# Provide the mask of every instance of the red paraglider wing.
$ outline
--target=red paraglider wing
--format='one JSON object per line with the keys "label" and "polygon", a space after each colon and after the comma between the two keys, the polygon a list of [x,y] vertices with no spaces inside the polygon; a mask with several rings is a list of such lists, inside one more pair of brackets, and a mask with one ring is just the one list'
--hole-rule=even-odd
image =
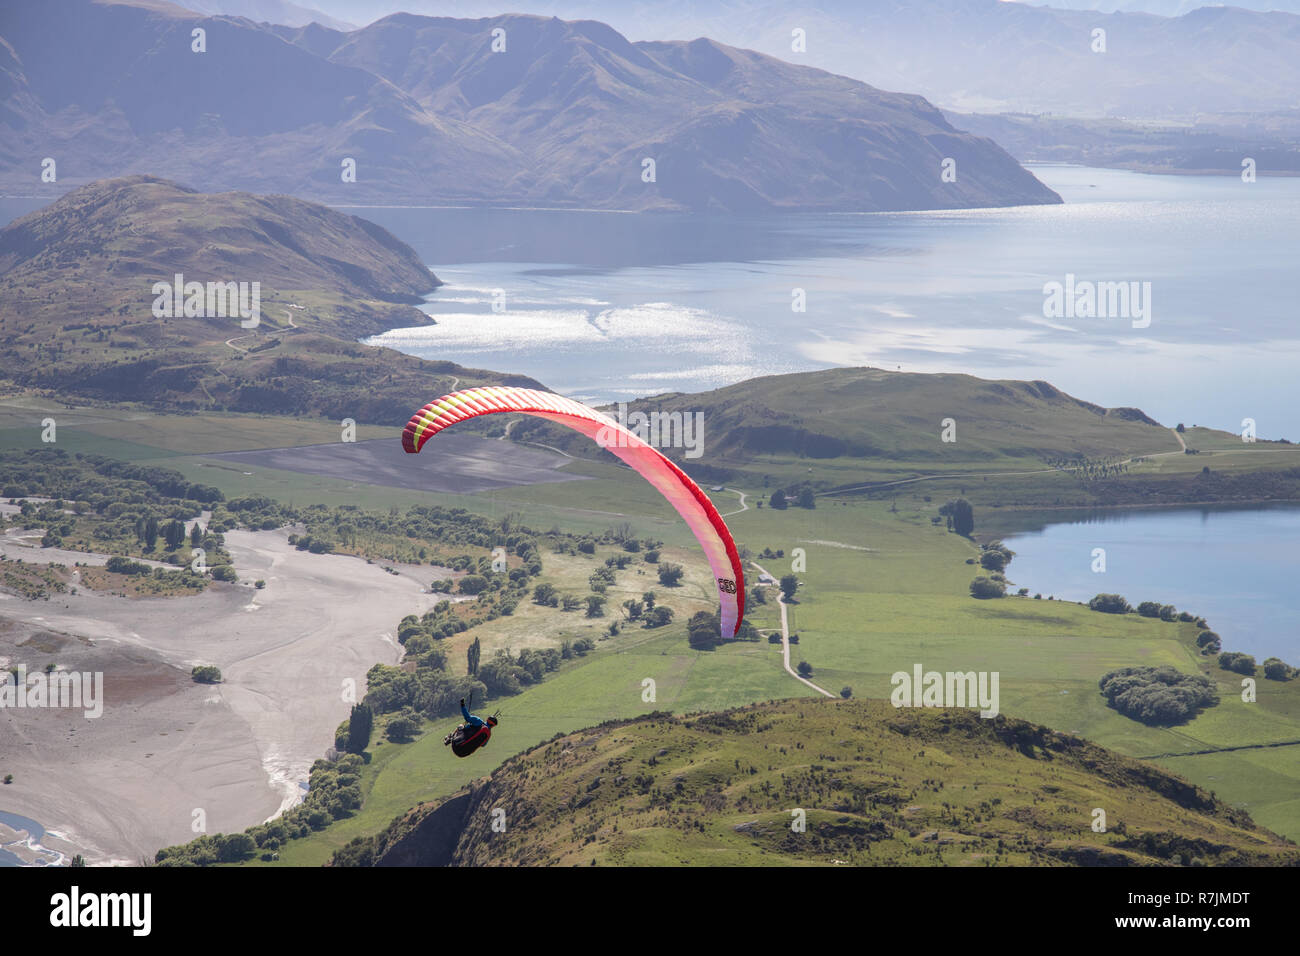
{"label": "red paraglider wing", "polygon": [[403,448],[409,453],[418,453],[431,436],[456,423],[485,414],[517,412],[548,419],[580,432],[623,460],[659,490],[686,522],[704,550],[716,580],[719,599],[721,636],[734,637],[744,616],[744,574],[733,538],[711,501],[689,476],[660,452],[614,420],[578,402],[556,394],[529,389],[503,386],[490,386],[462,390],[445,395],[424,406],[410,419],[403,432]]}

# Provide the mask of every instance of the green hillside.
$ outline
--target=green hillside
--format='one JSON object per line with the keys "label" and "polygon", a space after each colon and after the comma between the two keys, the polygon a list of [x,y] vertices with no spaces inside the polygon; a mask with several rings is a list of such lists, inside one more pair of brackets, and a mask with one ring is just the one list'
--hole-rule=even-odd
{"label": "green hillside", "polygon": [[[949,865],[1268,865],[1300,863],[1296,846],[1253,824],[1248,815],[1174,776],[1074,737],[1011,718],[982,719],[973,711],[899,710],[882,701],[798,700],[758,704],[719,713],[680,717],[659,713],[561,735],[505,762],[488,778],[440,802],[418,806],[376,837],[356,839],[335,856],[335,865]],[[1092,831],[1096,808],[1105,811],[1106,833]],[[807,826],[798,830],[801,809]]]}
{"label": "green hillside", "polygon": [[[712,464],[743,466],[760,457],[791,455],[815,460],[845,457],[941,464],[957,461],[969,464],[1030,457],[1088,457],[1148,451],[1169,444],[1165,428],[1135,408],[1108,409],[1070,396],[1046,382],[993,381],[962,374],[905,373],[860,367],[760,377],[701,394],[670,393],[630,403],[628,412],[698,412],[704,415],[707,461]],[[954,441],[942,441],[943,419],[955,420]]]}
{"label": "green hillside", "polygon": [[[968,495],[976,487],[983,502],[996,506],[1073,506],[1300,498],[1300,448],[1281,441],[1242,442],[1239,436],[1194,426],[1181,435],[1134,408],[1107,408],[1073,397],[1044,381],[988,380],[964,374],[908,373],[857,367],[756,378],[705,393],[666,394],[631,402],[626,408],[628,427],[636,424],[634,413],[659,414],[659,447],[699,481],[795,491],[806,484],[819,494],[899,494]],[[576,457],[599,458],[609,455],[571,431],[534,418],[513,424],[510,439],[554,446]],[[671,416],[703,424],[698,454],[664,437],[676,434]],[[602,409],[617,418],[619,407]]]}

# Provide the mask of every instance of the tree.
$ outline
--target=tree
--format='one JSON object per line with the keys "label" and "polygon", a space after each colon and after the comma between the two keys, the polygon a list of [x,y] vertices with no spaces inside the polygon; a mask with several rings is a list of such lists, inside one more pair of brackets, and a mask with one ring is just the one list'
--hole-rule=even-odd
{"label": "tree", "polygon": [[805,661],[800,661],[796,668],[800,676],[807,678],[811,677],[813,670],[812,665]]}
{"label": "tree", "polygon": [[787,574],[781,578],[779,586],[785,601],[793,600],[799,584],[797,577],[793,574]]}
{"label": "tree", "polygon": [[391,719],[384,733],[392,742],[407,742],[413,737],[419,726],[419,719],[413,710],[405,709],[396,716]]}
{"label": "tree", "polygon": [[1140,603],[1137,608],[1138,614],[1144,617],[1152,618],[1156,618],[1160,617],[1161,607],[1160,602],[1146,601]]}
{"label": "tree", "polygon": [[482,593],[488,586],[488,581],[484,576],[475,574],[467,575],[461,579],[458,586],[461,593],[467,595],[476,595]]}
{"label": "tree", "polygon": [[1185,427],[1183,423],[1178,423],[1176,427],[1176,431],[1180,433],[1185,433]]}
{"label": "tree", "polygon": [[163,535],[167,551],[173,551],[179,548],[185,542],[185,531],[183,523],[177,520],[172,520],[163,528]]}
{"label": "tree", "polygon": [[688,622],[688,635],[690,646],[698,648],[711,648],[720,641],[720,624],[717,615],[705,610],[701,610],[692,615]]}
{"label": "tree", "polygon": [[363,753],[369,744],[373,726],[373,711],[369,704],[363,702],[352,706],[348,726],[348,735],[345,749],[348,753],[359,754]]}
{"label": "tree", "polygon": [[810,509],[815,509],[815,497],[810,487],[805,486],[800,491],[798,497],[798,505],[803,508]]}
{"label": "tree", "polygon": [[1132,608],[1123,596],[1111,593],[1099,593],[1089,601],[1089,608],[1098,612],[1117,614],[1126,614],[1132,611]]}
{"label": "tree", "polygon": [[540,605],[549,606],[553,607],[558,605],[558,599],[554,585],[549,583],[544,583],[536,586],[533,591],[533,601]]}
{"label": "tree", "polygon": [[1006,587],[1005,583],[993,580],[985,576],[978,576],[970,584],[970,596],[980,599],[1000,598],[1005,596]]}
{"label": "tree", "polygon": [[1201,653],[1206,655],[1219,653],[1221,649],[1221,640],[1219,635],[1213,631],[1205,630],[1200,633],[1197,638],[1197,644],[1201,649]]}
{"label": "tree", "polygon": [[250,857],[256,852],[256,845],[251,836],[242,832],[223,836],[219,835],[215,838],[219,843],[217,850],[217,862],[237,862]]}
{"label": "tree", "polygon": [[666,562],[659,564],[658,573],[658,577],[659,581],[662,585],[670,587],[677,586],[684,573],[680,566]]}
{"label": "tree", "polygon": [[663,626],[671,623],[674,615],[672,609],[664,606],[656,606],[649,616],[651,625],[656,627]]}
{"label": "tree", "polygon": [[604,615],[604,606],[607,599],[602,595],[595,594],[587,596],[586,601],[587,606],[586,615],[588,618],[600,617]]}
{"label": "tree", "polygon": [[144,538],[146,549],[151,551],[155,548],[159,535],[159,523],[156,517],[150,516],[145,523],[144,530]]}
{"label": "tree", "polygon": [[193,668],[191,674],[193,681],[201,683],[220,683],[223,679],[220,671],[217,667],[210,665],[198,665]]}
{"label": "tree", "polygon": [[983,568],[987,570],[1000,572],[1004,570],[1007,562],[1007,558],[1001,551],[995,550],[984,550],[980,557],[980,563]]}
{"label": "tree", "polygon": [[852,697],[852,690],[851,686],[844,686],[840,692],[840,696],[845,699],[848,699]]}
{"label": "tree", "polygon": [[472,644],[467,648],[467,671],[470,676],[477,676],[479,665],[481,657],[481,643],[480,639],[476,637]]}
{"label": "tree", "polygon": [[973,509],[970,503],[964,498],[959,498],[947,503],[939,509],[939,513],[949,518],[952,530],[959,535],[968,536],[973,533],[974,527]]}
{"label": "tree", "polygon": [[1167,726],[1184,723],[1196,715],[1199,710],[1217,704],[1218,698],[1213,682],[1201,675],[1186,675],[1172,667],[1126,667],[1107,673],[1099,682],[1100,690],[1110,706],[1132,719],[1151,725]]}
{"label": "tree", "polygon": [[1264,660],[1262,665],[1266,679],[1280,681],[1288,681],[1297,676],[1298,671],[1277,657],[1271,657]]}
{"label": "tree", "polygon": [[771,494],[769,505],[774,509],[783,510],[788,507],[786,496],[782,490],[778,489]]}
{"label": "tree", "polygon": [[1248,676],[1254,676],[1256,668],[1256,662],[1253,656],[1238,652],[1228,652],[1219,655],[1219,665],[1221,669],[1233,671]]}

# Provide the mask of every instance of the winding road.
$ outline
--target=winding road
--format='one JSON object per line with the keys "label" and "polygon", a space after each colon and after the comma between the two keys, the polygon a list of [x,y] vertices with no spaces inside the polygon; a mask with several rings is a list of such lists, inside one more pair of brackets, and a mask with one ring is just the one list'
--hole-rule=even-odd
{"label": "winding road", "polygon": [[[790,666],[790,648],[787,605],[779,588],[774,588],[781,611],[781,622],[783,653],[783,664],[786,671],[793,677],[810,688],[829,698],[837,696],[800,675]],[[761,574],[775,578],[756,562],[750,561],[751,565],[759,570]],[[758,585],[756,586],[771,587],[768,585]]]}

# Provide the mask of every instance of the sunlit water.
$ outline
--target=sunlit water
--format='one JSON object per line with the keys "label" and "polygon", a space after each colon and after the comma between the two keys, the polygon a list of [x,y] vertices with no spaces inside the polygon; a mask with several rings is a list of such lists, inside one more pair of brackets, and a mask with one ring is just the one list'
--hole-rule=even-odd
{"label": "sunlit water", "polygon": [[[1292,373],[1300,347],[1295,294],[1300,246],[1300,179],[1160,176],[1068,166],[1035,166],[1033,171],[1067,200],[1062,206],[904,214],[701,217],[557,211],[366,208],[348,210],[379,222],[412,245],[446,283],[425,306],[438,326],[392,332],[376,341],[423,356],[529,374],[555,389],[590,400],[713,388],[758,375],[858,364],[915,371],[954,371],[995,378],[1042,378],[1094,403],[1137,406],[1170,425],[1182,421],[1238,430],[1246,416],[1256,420],[1261,437],[1300,437],[1300,379]],[[1145,329],[1124,318],[1061,319],[1044,316],[1044,283],[1064,280],[1068,272],[1082,280],[1151,282],[1151,322]],[[806,313],[792,312],[794,289],[806,290]]]}

